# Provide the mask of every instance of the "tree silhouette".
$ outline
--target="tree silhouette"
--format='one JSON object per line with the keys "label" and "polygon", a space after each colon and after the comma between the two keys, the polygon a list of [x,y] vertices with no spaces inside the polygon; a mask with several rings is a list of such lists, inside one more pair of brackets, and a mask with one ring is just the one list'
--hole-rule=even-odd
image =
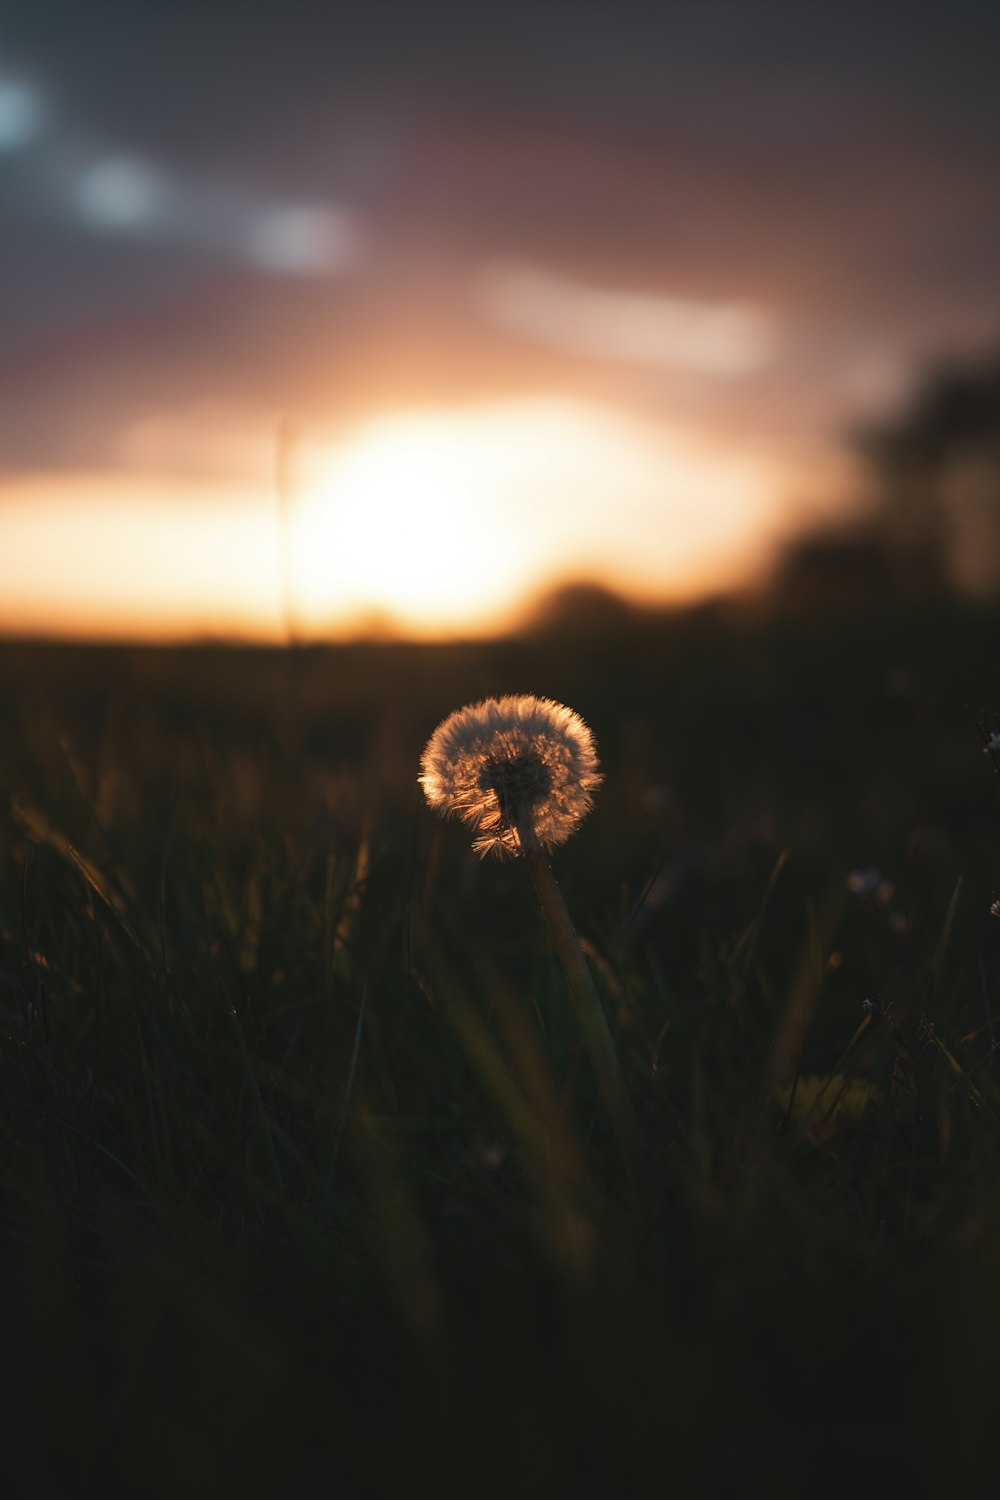
{"label": "tree silhouette", "polygon": [[880,597],[925,595],[951,589],[984,598],[1000,595],[1000,353],[981,360],[939,365],[923,378],[901,410],[889,420],[860,429],[851,435],[851,446],[861,462],[862,514],[849,523],[800,535],[782,552],[772,582],[776,597],[794,603],[870,602]]}
{"label": "tree silhouette", "polygon": [[929,580],[940,575],[967,593],[990,594],[1000,591],[1000,355],[982,361],[936,368],[920,385],[899,417],[859,434],[856,443],[873,482],[874,521],[894,552]]}

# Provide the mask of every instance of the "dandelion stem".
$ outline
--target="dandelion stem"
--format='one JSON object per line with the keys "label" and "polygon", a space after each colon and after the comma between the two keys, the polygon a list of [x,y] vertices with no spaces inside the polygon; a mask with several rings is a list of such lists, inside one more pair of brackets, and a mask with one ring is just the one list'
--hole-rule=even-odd
{"label": "dandelion stem", "polygon": [[535,840],[521,836],[524,856],[562,967],[564,971],[601,1096],[634,1194],[638,1192],[642,1176],[643,1143],[639,1126],[630,1100],[619,1060],[609,1028],[577,935],[555,876]]}

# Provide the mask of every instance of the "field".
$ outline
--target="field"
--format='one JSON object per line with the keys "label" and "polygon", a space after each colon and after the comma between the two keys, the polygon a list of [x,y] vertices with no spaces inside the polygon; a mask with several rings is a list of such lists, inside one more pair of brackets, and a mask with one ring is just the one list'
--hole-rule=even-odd
{"label": "field", "polygon": [[[941,605],[779,616],[714,609],[485,645],[248,649],[95,649],[7,644],[0,654],[0,1193],[4,1470],[34,1496],[116,1492],[150,1495],[512,1496],[765,1493],[775,1496],[996,1494],[1000,1343],[1000,923],[989,908],[1000,885],[1000,783],[970,713],[1000,709],[1000,614]],[[630,1195],[554,952],[522,863],[476,859],[461,828],[433,818],[415,782],[422,745],[443,715],[478,696],[533,691],[572,705],[594,729],[606,778],[587,823],[552,860],[603,1001],[644,1139],[644,1183]]]}

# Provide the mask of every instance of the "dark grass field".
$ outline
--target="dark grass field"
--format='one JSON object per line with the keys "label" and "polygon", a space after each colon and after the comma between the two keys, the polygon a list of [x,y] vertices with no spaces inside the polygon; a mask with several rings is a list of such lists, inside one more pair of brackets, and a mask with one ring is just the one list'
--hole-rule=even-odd
{"label": "dark grass field", "polygon": [[[988,1496],[1000,1485],[1000,1062],[1000,922],[989,910],[1000,881],[1000,784],[967,710],[1000,710],[1000,615],[943,605],[830,615],[759,616],[714,610],[485,646],[107,650],[6,644],[0,653],[0,1263],[3,1468],[18,1494],[509,1496],[685,1494]],[[460,829],[433,819],[415,782],[422,744],[444,714],[481,695],[534,691],[571,704],[594,729],[607,778],[590,819],[552,861],[590,957],[643,1132],[648,1181],[642,1206],[633,1204],[525,869],[474,858]]]}

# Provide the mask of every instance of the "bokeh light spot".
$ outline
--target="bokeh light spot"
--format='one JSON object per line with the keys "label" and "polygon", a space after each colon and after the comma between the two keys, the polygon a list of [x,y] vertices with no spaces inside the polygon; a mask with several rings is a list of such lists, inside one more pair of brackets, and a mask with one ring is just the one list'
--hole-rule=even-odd
{"label": "bokeh light spot", "polygon": [[75,199],[80,216],[89,227],[101,231],[132,231],[145,228],[155,223],[163,214],[165,199],[164,185],[156,173],[144,163],[131,158],[111,157],[99,160],[82,173],[75,184]]}
{"label": "bokeh light spot", "polygon": [[21,80],[10,78],[0,78],[0,152],[15,152],[30,144],[40,133],[44,125],[45,107],[40,93],[31,85]]}

